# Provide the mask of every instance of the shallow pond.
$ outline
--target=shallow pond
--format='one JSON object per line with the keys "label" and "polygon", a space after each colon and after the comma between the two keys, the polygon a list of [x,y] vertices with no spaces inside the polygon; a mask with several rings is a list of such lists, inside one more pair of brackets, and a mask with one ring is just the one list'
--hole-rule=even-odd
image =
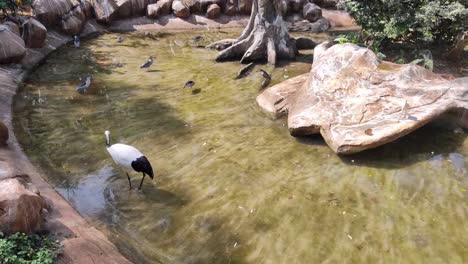
{"label": "shallow pond", "polygon": [[[138,263],[344,263],[466,263],[468,259],[468,188],[467,167],[468,145],[465,134],[450,122],[436,122],[394,143],[355,156],[339,157],[330,150],[319,136],[303,139],[290,137],[284,120],[271,120],[256,106],[255,99],[262,80],[259,74],[254,72],[246,78],[235,80],[234,76],[241,67],[238,62],[214,63],[215,51],[197,48],[189,41],[194,34],[203,34],[205,38],[201,44],[239,34],[232,31],[211,30],[200,32],[163,33],[147,36],[138,33],[126,34],[123,43],[116,43],[116,34],[107,34],[82,42],[82,49],[64,47],[52,55],[31,76],[17,95],[14,104],[14,126],[19,139],[31,159],[48,176],[47,180],[87,218],[106,232],[125,254]],[[152,162],[156,176],[154,181],[146,180],[141,192],[129,191],[126,177],[113,163],[106,151],[103,132],[108,128],[111,132],[111,141],[131,144],[140,149]],[[296,62],[284,63],[274,70],[264,65],[257,66],[273,72],[273,84],[308,71],[312,57],[307,51]],[[79,77],[92,73],[95,81],[87,94],[78,94],[75,90]],[[138,67],[150,55],[155,56],[155,62],[149,70],[142,70]],[[189,78],[197,83],[192,89],[182,87]],[[133,174],[133,185],[138,185],[141,175]],[[195,89],[201,89],[200,93],[191,93]]]}

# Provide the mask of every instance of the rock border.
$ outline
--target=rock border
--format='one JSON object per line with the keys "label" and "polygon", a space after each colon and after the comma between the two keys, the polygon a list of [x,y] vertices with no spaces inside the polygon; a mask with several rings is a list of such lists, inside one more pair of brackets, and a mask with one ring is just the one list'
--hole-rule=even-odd
{"label": "rock border", "polygon": [[[48,32],[44,47],[40,49],[27,49],[27,54],[20,63],[24,68],[14,65],[0,65],[0,120],[10,129],[8,147],[0,146],[0,159],[3,170],[0,175],[0,181],[11,179],[19,175],[28,175],[31,183],[48,203],[49,207],[44,228],[54,234],[60,234],[57,238],[62,241],[63,251],[59,256],[57,263],[98,263],[102,264],[133,263],[122,255],[114,244],[108,240],[104,232],[95,228],[86,220],[48,183],[44,179],[39,171],[30,161],[24,152],[13,132],[12,123],[12,102],[19,85],[35,67],[56,49],[70,42],[72,38],[52,30]],[[91,19],[85,26],[81,36],[103,33],[104,28]]]}

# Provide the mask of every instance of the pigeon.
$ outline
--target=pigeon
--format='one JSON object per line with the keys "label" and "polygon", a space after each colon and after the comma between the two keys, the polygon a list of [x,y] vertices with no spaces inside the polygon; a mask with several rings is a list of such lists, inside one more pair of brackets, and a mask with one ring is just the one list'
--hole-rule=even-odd
{"label": "pigeon", "polygon": [[262,69],[261,69],[256,72],[258,72],[263,76],[264,80],[261,85],[260,89],[263,89],[267,87],[271,80],[271,77],[267,72]]}
{"label": "pigeon", "polygon": [[191,80],[190,80],[186,81],[186,82],[184,86],[184,88],[189,87],[193,87],[195,84],[195,82]]}
{"label": "pigeon", "polygon": [[140,68],[149,68],[153,63],[153,58],[154,57],[150,56],[145,63],[140,66]]}
{"label": "pigeon", "polygon": [[202,40],[203,38],[204,37],[198,35],[192,38],[192,42],[196,43]]}
{"label": "pigeon", "polygon": [[119,43],[123,42],[125,39],[125,37],[123,36],[118,36],[117,41]]}
{"label": "pigeon", "polygon": [[90,86],[91,85],[92,77],[93,76],[89,75],[85,77],[80,84],[76,87],[76,91],[78,91],[80,93],[85,93]]}
{"label": "pigeon", "polygon": [[75,35],[74,38],[74,46],[75,48],[79,48],[80,46],[80,39],[78,35]]}

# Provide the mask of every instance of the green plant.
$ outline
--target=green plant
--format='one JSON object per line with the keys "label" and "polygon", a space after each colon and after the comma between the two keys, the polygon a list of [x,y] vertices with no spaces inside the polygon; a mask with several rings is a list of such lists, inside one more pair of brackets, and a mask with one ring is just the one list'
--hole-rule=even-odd
{"label": "green plant", "polygon": [[423,44],[433,43],[444,44],[451,44],[459,33],[466,29],[468,25],[468,0],[341,0],[340,5],[346,9],[356,21],[359,26],[370,35],[371,39],[397,42]]}
{"label": "green plant", "polygon": [[27,235],[24,233],[18,233],[8,236],[3,236],[0,232],[0,264],[53,264],[61,249],[60,244],[46,237],[40,236],[35,234]]}
{"label": "green plant", "polygon": [[23,5],[30,4],[32,3],[32,0],[0,0],[0,10],[2,10],[3,15],[7,15],[8,11],[9,11],[14,14],[16,14],[17,10],[23,7]]}

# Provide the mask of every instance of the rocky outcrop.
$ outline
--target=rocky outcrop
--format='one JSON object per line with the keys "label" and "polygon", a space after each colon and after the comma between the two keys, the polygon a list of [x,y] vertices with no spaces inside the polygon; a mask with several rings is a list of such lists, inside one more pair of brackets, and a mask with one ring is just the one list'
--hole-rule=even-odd
{"label": "rocky outcrop", "polygon": [[307,4],[303,6],[303,17],[311,22],[315,22],[322,17],[322,11],[320,7],[312,3],[307,3]]}
{"label": "rocky outcrop", "polygon": [[43,221],[42,213],[45,208],[46,210],[46,203],[37,190],[29,182],[29,177],[25,176],[20,176],[18,177],[12,178],[0,181],[0,230],[4,233],[8,234],[18,232],[24,232],[26,233],[38,231]]}
{"label": "rocky outcrop", "polygon": [[2,25],[6,26],[13,32],[18,35],[20,35],[20,32],[18,24],[15,23],[11,21],[7,21],[2,24]]}
{"label": "rocky outcrop", "polygon": [[25,44],[22,38],[13,31],[9,27],[4,25],[0,25],[0,63],[8,63],[17,62],[21,60],[26,53],[26,49]]}
{"label": "rocky outcrop", "polygon": [[6,146],[9,138],[9,133],[8,129],[5,124],[3,124],[0,120],[0,147],[2,146]]}
{"label": "rocky outcrop", "polygon": [[33,18],[29,18],[22,26],[22,37],[25,43],[26,47],[31,48],[41,48],[43,45],[46,38],[47,32],[47,30],[44,25],[40,23],[40,22]]}
{"label": "rocky outcrop", "polygon": [[173,0],[160,0],[156,3],[159,7],[159,14],[162,15],[167,15],[171,13],[172,9]]}
{"label": "rocky outcrop", "polygon": [[147,6],[147,16],[152,18],[156,18],[160,13],[161,11],[161,7],[157,3],[155,4],[151,4]]}
{"label": "rocky outcrop", "polygon": [[190,15],[190,9],[184,4],[180,1],[173,1],[172,5],[172,9],[175,16],[182,18],[188,18]]}
{"label": "rocky outcrop", "polygon": [[206,13],[207,18],[212,19],[218,18],[220,16],[221,12],[221,8],[217,4],[213,4],[209,6]]}
{"label": "rocky outcrop", "polygon": [[108,23],[115,19],[117,15],[118,6],[115,1],[111,0],[92,0],[91,4],[94,10],[94,13],[97,21],[103,23]]}
{"label": "rocky outcrop", "polygon": [[156,0],[116,0],[116,3],[118,7],[118,14],[119,18],[127,18],[133,16],[143,15],[147,9],[148,5],[153,4],[157,2]]}
{"label": "rocky outcrop", "polygon": [[413,64],[402,65],[381,61],[370,50],[351,44],[332,45],[324,43],[315,48],[312,70],[306,78],[300,76],[268,89],[258,96],[257,101],[262,108],[275,115],[288,112],[288,127],[292,135],[299,136],[321,133],[327,143],[336,153],[351,154],[388,143],[413,131],[451,109],[460,108],[468,109],[468,78],[448,80],[421,67]]}
{"label": "rocky outcrop", "polygon": [[43,24],[47,26],[53,26],[59,23],[62,16],[67,13],[71,10],[73,6],[77,6],[79,3],[78,1],[64,0],[33,0],[32,3],[33,13],[38,20]]}

